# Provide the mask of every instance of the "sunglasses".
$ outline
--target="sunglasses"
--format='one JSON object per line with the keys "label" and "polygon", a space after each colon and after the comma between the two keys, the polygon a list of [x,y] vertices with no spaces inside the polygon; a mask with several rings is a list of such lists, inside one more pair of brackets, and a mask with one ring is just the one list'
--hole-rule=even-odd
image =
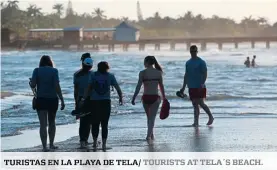
{"label": "sunglasses", "polygon": [[192,50],[189,52],[193,53],[194,52],[199,52],[196,50]]}

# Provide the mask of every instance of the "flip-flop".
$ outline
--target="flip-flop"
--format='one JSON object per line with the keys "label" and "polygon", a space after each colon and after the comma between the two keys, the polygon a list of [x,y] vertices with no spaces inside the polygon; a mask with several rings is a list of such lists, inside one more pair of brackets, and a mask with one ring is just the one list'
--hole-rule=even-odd
{"label": "flip-flop", "polygon": [[178,97],[183,98],[187,97],[187,95],[183,93],[182,93],[179,91],[177,91],[176,94]]}

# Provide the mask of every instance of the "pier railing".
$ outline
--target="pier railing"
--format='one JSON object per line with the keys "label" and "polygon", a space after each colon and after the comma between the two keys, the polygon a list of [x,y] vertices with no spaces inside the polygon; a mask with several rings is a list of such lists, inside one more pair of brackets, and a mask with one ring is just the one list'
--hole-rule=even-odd
{"label": "pier railing", "polygon": [[69,43],[60,39],[58,40],[47,41],[45,40],[35,40],[31,39],[27,40],[24,40],[27,48],[41,48],[39,47],[54,48],[56,45],[59,48],[67,49],[72,45],[77,45],[78,49],[82,49],[86,46],[92,46],[93,49],[99,49],[99,45],[106,45],[109,51],[114,51],[116,45],[122,45],[124,51],[127,51],[130,45],[138,45],[139,50],[144,50],[146,45],[150,45],[151,44],[155,46],[155,50],[160,50],[161,44],[169,44],[171,50],[175,50],[176,44],[185,44],[188,50],[190,45],[194,43],[200,43],[200,50],[206,50],[208,43],[214,43],[218,44],[218,49],[222,49],[224,43],[233,43],[235,48],[239,48],[239,43],[243,43],[247,42],[251,43],[251,47],[255,49],[255,44],[258,42],[265,42],[266,48],[270,48],[270,42],[277,42],[277,36],[259,36],[255,37],[251,36],[244,37],[197,37],[163,38],[144,38],[137,41],[129,42],[109,40],[84,40],[80,42],[76,43]]}

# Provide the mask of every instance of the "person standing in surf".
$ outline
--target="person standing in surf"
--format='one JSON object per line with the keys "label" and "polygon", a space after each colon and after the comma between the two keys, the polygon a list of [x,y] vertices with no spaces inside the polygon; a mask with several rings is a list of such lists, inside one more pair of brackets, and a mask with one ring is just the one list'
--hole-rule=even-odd
{"label": "person standing in surf", "polygon": [[249,68],[250,66],[250,58],[248,56],[246,60],[244,63],[245,66]]}
{"label": "person standing in surf", "polygon": [[191,59],[189,59],[186,63],[186,71],[184,76],[183,87],[179,91],[183,94],[187,85],[189,89],[189,94],[194,110],[194,123],[191,125],[198,128],[199,124],[199,117],[200,111],[199,107],[200,105],[207,114],[208,114],[209,118],[207,125],[211,125],[213,123],[214,119],[212,114],[208,106],[204,103],[204,99],[206,98],[206,87],[205,83],[207,78],[207,68],[206,63],[204,60],[197,56],[198,50],[197,46],[193,44],[190,48]]}
{"label": "person standing in surf", "polygon": [[144,63],[145,69],[139,72],[139,78],[132,100],[132,104],[135,105],[135,100],[141,88],[142,84],[144,85],[144,90],[142,98],[143,106],[146,113],[147,119],[147,128],[148,126],[146,140],[154,140],[154,136],[153,132],[155,121],[156,116],[161,102],[161,98],[158,94],[158,87],[160,87],[161,94],[162,96],[162,100],[166,99],[165,94],[163,82],[163,75],[162,77],[163,72],[161,67],[158,62],[154,56],[148,56],[144,59]]}
{"label": "person standing in surf", "polygon": [[108,72],[110,68],[107,62],[100,62],[98,65],[98,69],[97,71],[92,73],[89,80],[89,84],[84,96],[81,100],[81,105],[83,105],[84,101],[85,101],[89,94],[91,94],[90,98],[92,111],[93,113],[91,118],[92,130],[91,128],[93,139],[93,148],[96,149],[97,145],[97,140],[99,132],[99,126],[101,123],[102,133],[102,148],[105,152],[106,148],[106,143],[108,135],[108,124],[111,112],[111,97],[110,90],[111,86],[114,86],[118,94],[119,98],[119,104],[122,105],[123,103],[122,91],[121,90],[114,75]]}
{"label": "person standing in surf", "polygon": [[54,64],[50,56],[45,55],[40,58],[39,67],[34,69],[31,80],[30,84],[31,88],[37,88],[36,108],[40,124],[40,136],[44,152],[50,151],[47,147],[47,123],[48,125],[48,131],[50,143],[50,149],[56,149],[59,147],[54,146],[54,140],[56,131],[56,127],[55,120],[59,102],[58,97],[61,101],[61,109],[62,111],[65,107],[64,101],[59,82],[59,76],[58,69],[54,68]]}
{"label": "person standing in surf", "polygon": [[256,67],[256,61],[255,63],[256,55],[254,55],[252,61],[251,60],[251,65],[252,67]]}
{"label": "person standing in surf", "polygon": [[[89,79],[91,75],[91,70],[93,65],[93,61],[91,58],[90,53],[84,53],[81,58],[82,64],[82,68],[75,72],[73,77],[74,91],[75,106],[75,110],[80,110],[78,106],[78,104],[81,99],[84,95],[85,91],[88,86],[89,82]],[[80,144],[81,148],[86,148],[87,144],[88,144],[88,140],[91,127],[90,128],[91,125],[90,120],[92,115],[90,114],[80,118],[79,133],[80,140]],[[84,109],[89,111],[93,110],[92,109],[88,107],[91,105],[84,105]]]}

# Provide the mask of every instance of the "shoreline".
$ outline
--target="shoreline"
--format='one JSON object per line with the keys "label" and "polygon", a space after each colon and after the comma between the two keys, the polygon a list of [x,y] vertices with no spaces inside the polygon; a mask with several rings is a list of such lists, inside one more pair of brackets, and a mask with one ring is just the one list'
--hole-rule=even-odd
{"label": "shoreline", "polygon": [[[139,114],[137,115],[124,115],[111,117],[109,129],[109,135],[107,143],[108,152],[194,152],[210,152],[219,151],[228,152],[245,151],[250,152],[255,151],[262,152],[266,151],[271,152],[277,150],[277,124],[275,123],[277,119],[261,118],[238,119],[228,118],[219,118],[215,117],[215,121],[213,126],[206,126],[207,117],[203,116],[200,120],[200,128],[195,128],[191,126],[192,118],[184,118],[176,119],[173,114],[171,118],[164,120],[156,119],[156,126],[154,130],[155,136],[155,140],[150,144],[145,140],[146,130],[146,120],[145,115]],[[1,138],[2,146],[1,150],[4,152],[41,152],[41,146],[38,129],[33,130],[23,131],[22,135]],[[72,124],[57,126],[57,131],[55,143],[59,148],[56,152],[80,152],[85,151],[80,149],[79,150],[78,123]],[[93,151],[91,146],[92,140],[90,135],[89,142],[89,151]],[[26,141],[26,138],[32,139],[32,143],[30,145],[30,141]],[[126,119],[131,121],[123,123],[121,122]],[[99,133],[99,140],[101,140],[101,133]],[[270,127],[266,126],[271,123]],[[21,143],[16,142],[21,140]]]}
{"label": "shoreline", "polygon": [[11,97],[17,94],[10,92],[5,92],[1,91],[1,99],[4,99],[8,97]]}

